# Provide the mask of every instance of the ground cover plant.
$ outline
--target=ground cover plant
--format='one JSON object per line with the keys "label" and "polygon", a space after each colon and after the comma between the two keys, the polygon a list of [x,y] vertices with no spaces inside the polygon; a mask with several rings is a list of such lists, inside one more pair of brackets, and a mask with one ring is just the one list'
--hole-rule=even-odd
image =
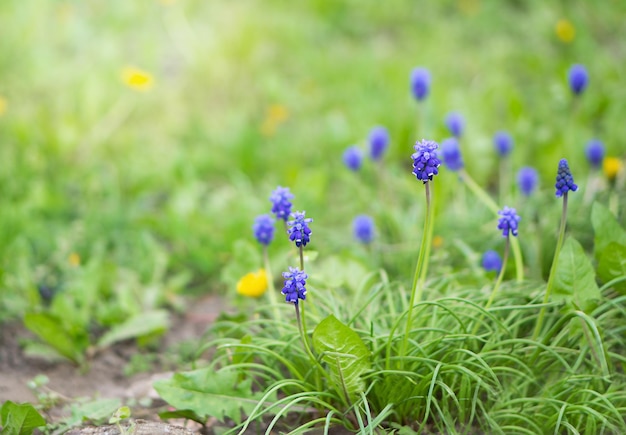
{"label": "ground cover plant", "polygon": [[[156,390],[173,407],[162,418],[183,417],[206,423],[217,417],[229,432],[333,430],[410,433],[620,433],[626,431],[623,322],[626,275],[621,123],[624,113],[624,77],[623,6],[616,4],[454,1],[416,5],[402,1],[385,8],[353,2],[189,2],[169,0],[142,5],[115,1],[110,7],[68,1],[35,6],[35,2],[7,1],[0,8],[17,23],[1,29],[9,44],[1,50],[0,116],[2,205],[0,322],[21,321],[33,334],[23,342],[26,354],[70,360],[86,373],[94,356],[122,341],[136,339],[139,351],[159,350],[159,337],[171,327],[173,312],[184,313],[197,295],[221,291],[239,311],[224,315],[202,336],[191,367],[181,366],[172,378],[155,383]],[[41,424],[32,407],[3,398],[2,425]]]}

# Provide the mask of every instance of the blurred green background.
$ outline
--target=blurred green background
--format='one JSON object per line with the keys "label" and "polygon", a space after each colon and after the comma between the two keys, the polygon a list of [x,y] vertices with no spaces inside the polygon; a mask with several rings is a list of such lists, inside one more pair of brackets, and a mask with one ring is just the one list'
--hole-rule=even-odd
{"label": "blurred green background", "polygon": [[[0,2],[0,257],[0,320],[15,317],[51,298],[48,293],[92,290],[89,302],[78,298],[72,304],[99,308],[101,324],[112,324],[134,310],[171,303],[182,290],[195,294],[232,291],[231,281],[221,279],[223,267],[237,259],[232,246],[242,240],[252,242],[251,226],[255,215],[269,212],[269,193],[278,185],[289,186],[296,196],[295,207],[315,219],[313,249],[321,252],[352,252],[350,222],[356,213],[379,215],[383,249],[392,271],[412,266],[417,244],[423,200],[421,189],[410,173],[412,144],[424,136],[438,141],[448,136],[442,119],[450,110],[464,114],[467,127],[461,143],[467,168],[477,181],[497,192],[498,162],[491,141],[496,130],[508,130],[516,141],[509,169],[511,175],[524,165],[535,165],[541,173],[541,188],[551,193],[557,160],[567,156],[573,171],[587,177],[584,144],[595,136],[604,141],[609,155],[624,156],[623,120],[626,116],[626,1],[455,0],[422,2],[231,0],[52,1],[6,0]],[[391,144],[381,169],[368,162],[358,175],[346,170],[340,157],[347,146],[358,143],[365,149],[368,131],[377,124],[390,130]],[[442,174],[440,196],[441,234],[463,225],[464,214],[447,215],[443,204],[454,196],[457,184],[454,174]],[[420,108],[409,92],[409,74],[416,65],[428,68],[434,78],[430,95]],[[567,86],[566,73],[572,63],[584,63],[590,74],[590,86],[576,102]],[[515,205],[514,185],[507,194]],[[107,310],[107,301],[115,301],[115,309]]]}

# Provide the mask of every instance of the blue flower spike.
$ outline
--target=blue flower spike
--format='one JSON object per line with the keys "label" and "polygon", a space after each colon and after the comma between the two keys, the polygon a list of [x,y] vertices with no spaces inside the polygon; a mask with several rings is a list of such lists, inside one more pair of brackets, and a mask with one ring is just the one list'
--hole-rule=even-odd
{"label": "blue flower spike", "polygon": [[465,121],[463,117],[460,113],[454,112],[450,112],[445,119],[445,124],[448,129],[452,135],[458,138],[462,135],[465,125]]}
{"label": "blue flower spike", "polygon": [[306,300],[306,280],[308,276],[305,272],[293,267],[289,267],[289,271],[281,273],[284,279],[284,285],[281,292],[286,298],[286,303],[292,303],[297,306],[300,300]]}
{"label": "blue flower spike", "polygon": [[276,219],[286,221],[291,213],[292,204],[291,200],[295,197],[290,191],[289,188],[285,187],[278,186],[272,193],[269,199],[272,203],[271,211],[276,217]]}
{"label": "blue flower spike", "polygon": [[449,138],[442,141],[439,154],[443,160],[443,162],[449,169],[453,171],[457,171],[463,168],[464,164],[458,140],[455,138]]}
{"label": "blue flower spike", "polygon": [[353,233],[356,240],[364,244],[368,244],[372,242],[374,238],[375,234],[375,225],[373,220],[370,216],[366,215],[359,215],[354,218],[353,223]]}
{"label": "blue flower spike", "polygon": [[555,186],[556,190],[556,196],[560,197],[566,194],[570,191],[575,191],[579,188],[575,183],[567,161],[566,159],[561,159],[559,163]]}
{"label": "blue flower spike", "polygon": [[361,167],[363,159],[363,154],[361,150],[356,146],[350,146],[344,151],[343,158],[344,163],[350,170],[354,171],[358,171]]}
{"label": "blue flower spike", "polygon": [[369,136],[369,144],[370,158],[375,161],[379,161],[384,154],[389,144],[390,139],[388,131],[385,127],[381,126],[376,126],[370,131]]}
{"label": "blue flower spike", "polygon": [[570,67],[568,74],[568,80],[570,88],[575,95],[580,95],[584,91],[588,84],[589,78],[588,73],[586,69],[583,65],[579,64],[575,64]]}
{"label": "blue flower spike", "polygon": [[482,267],[488,272],[494,271],[496,272],[500,272],[502,265],[502,260],[500,256],[496,251],[492,250],[488,250],[483,254],[482,259]]}
{"label": "blue flower spike", "polygon": [[605,149],[603,144],[600,140],[594,139],[589,141],[586,147],[585,152],[586,157],[591,166],[596,169],[600,167],[604,159],[605,153]]}
{"label": "blue flower spike", "polygon": [[424,139],[414,144],[415,153],[413,153],[411,157],[413,160],[413,169],[412,173],[416,176],[416,178],[425,184],[429,181],[432,181],[433,177],[438,174],[438,169],[441,164],[436,152],[438,145],[436,142]]}
{"label": "blue flower spike", "polygon": [[289,239],[295,243],[297,247],[305,247],[310,241],[311,230],[308,225],[313,221],[311,218],[305,218],[305,211],[297,211],[291,214],[292,220],[287,222]]}
{"label": "blue flower spike", "polygon": [[419,67],[412,70],[410,79],[411,89],[414,97],[419,101],[424,100],[428,95],[430,90],[431,80],[430,72],[425,68]]}
{"label": "blue flower spike", "polygon": [[272,242],[274,235],[274,220],[269,214],[265,214],[259,216],[256,218],[252,228],[253,230],[254,236],[260,244],[267,246]]}
{"label": "blue flower spike", "polygon": [[497,212],[501,216],[499,219],[497,228],[502,231],[503,237],[509,237],[509,233],[516,237],[518,234],[518,228],[519,222],[521,218],[517,214],[515,209],[506,206],[501,210]]}
{"label": "blue flower spike", "polygon": [[500,157],[504,157],[508,156],[511,152],[514,144],[513,139],[510,134],[504,131],[498,131],[493,138],[494,147],[496,151]]}
{"label": "blue flower spike", "polygon": [[538,173],[536,169],[531,167],[523,167],[518,171],[517,178],[518,187],[524,196],[530,196],[537,186],[538,185],[539,177]]}

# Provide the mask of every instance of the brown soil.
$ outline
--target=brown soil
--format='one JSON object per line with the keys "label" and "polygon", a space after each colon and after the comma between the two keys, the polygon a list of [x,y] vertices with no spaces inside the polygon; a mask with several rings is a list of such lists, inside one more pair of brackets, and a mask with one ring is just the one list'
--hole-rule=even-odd
{"label": "brown soil", "polygon": [[[135,403],[146,398],[152,399],[152,404],[145,408],[132,409],[132,417],[156,421],[158,412],[162,410],[165,404],[159,399],[152,387],[152,382],[157,379],[170,377],[172,372],[164,371],[157,361],[152,372],[138,374],[130,377],[124,376],[124,369],[132,357],[138,351],[133,342],[117,344],[95,355],[89,362],[87,372],[66,361],[52,362],[25,356],[19,344],[20,340],[34,336],[20,324],[0,325],[0,403],[7,401],[36,403],[37,399],[32,390],[26,384],[36,376],[42,374],[49,378],[47,388],[56,393],[67,403],[78,398],[119,398],[125,403],[129,401]],[[162,339],[161,348],[166,349],[180,342],[200,338],[207,328],[226,307],[222,298],[215,296],[208,296],[193,302],[185,316],[172,316],[172,327]],[[62,405],[45,416],[47,420],[58,418],[62,415]]]}

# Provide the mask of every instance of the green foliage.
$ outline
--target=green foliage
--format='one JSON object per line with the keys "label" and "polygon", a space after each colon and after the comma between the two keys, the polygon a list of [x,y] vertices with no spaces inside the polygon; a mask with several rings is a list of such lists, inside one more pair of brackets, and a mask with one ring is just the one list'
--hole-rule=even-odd
{"label": "green foliage", "polygon": [[116,342],[138,337],[151,336],[164,333],[169,328],[169,320],[167,311],[163,310],[156,310],[137,314],[125,322],[116,325],[98,340],[98,347],[105,348]]}
{"label": "green foliage", "polygon": [[29,313],[24,318],[24,324],[43,341],[63,356],[80,365],[84,360],[84,353],[87,344],[85,338],[84,331],[74,328],[66,323],[62,318],[46,313]]}
{"label": "green foliage", "polygon": [[371,369],[370,358],[370,353],[363,341],[356,332],[336,319],[334,315],[329,315],[316,326],[312,336],[315,351],[321,355],[322,361],[326,363],[330,374],[330,383],[340,396],[344,394],[351,403],[359,394],[365,390],[365,384],[361,378],[365,373]]}
{"label": "green foliage", "polygon": [[154,387],[162,398],[171,405],[179,409],[190,411],[201,417],[205,422],[207,417],[215,417],[221,421],[227,418],[239,423],[243,412],[247,416],[254,409],[263,394],[251,392],[252,380],[239,381],[236,372],[226,370],[216,371],[212,368],[204,368],[189,372],[177,373],[170,379],[155,382]]}
{"label": "green foliage", "polygon": [[11,401],[5,401],[0,409],[0,420],[3,428],[1,434],[6,435],[31,435],[36,428],[46,425],[46,422],[44,419],[30,403],[17,404]]}
{"label": "green foliage", "polygon": [[600,291],[596,283],[594,269],[588,257],[580,243],[570,236],[565,242],[558,258],[556,272],[554,287],[552,296],[554,301],[565,301],[583,309],[587,309],[591,301],[596,301],[601,298]]}

